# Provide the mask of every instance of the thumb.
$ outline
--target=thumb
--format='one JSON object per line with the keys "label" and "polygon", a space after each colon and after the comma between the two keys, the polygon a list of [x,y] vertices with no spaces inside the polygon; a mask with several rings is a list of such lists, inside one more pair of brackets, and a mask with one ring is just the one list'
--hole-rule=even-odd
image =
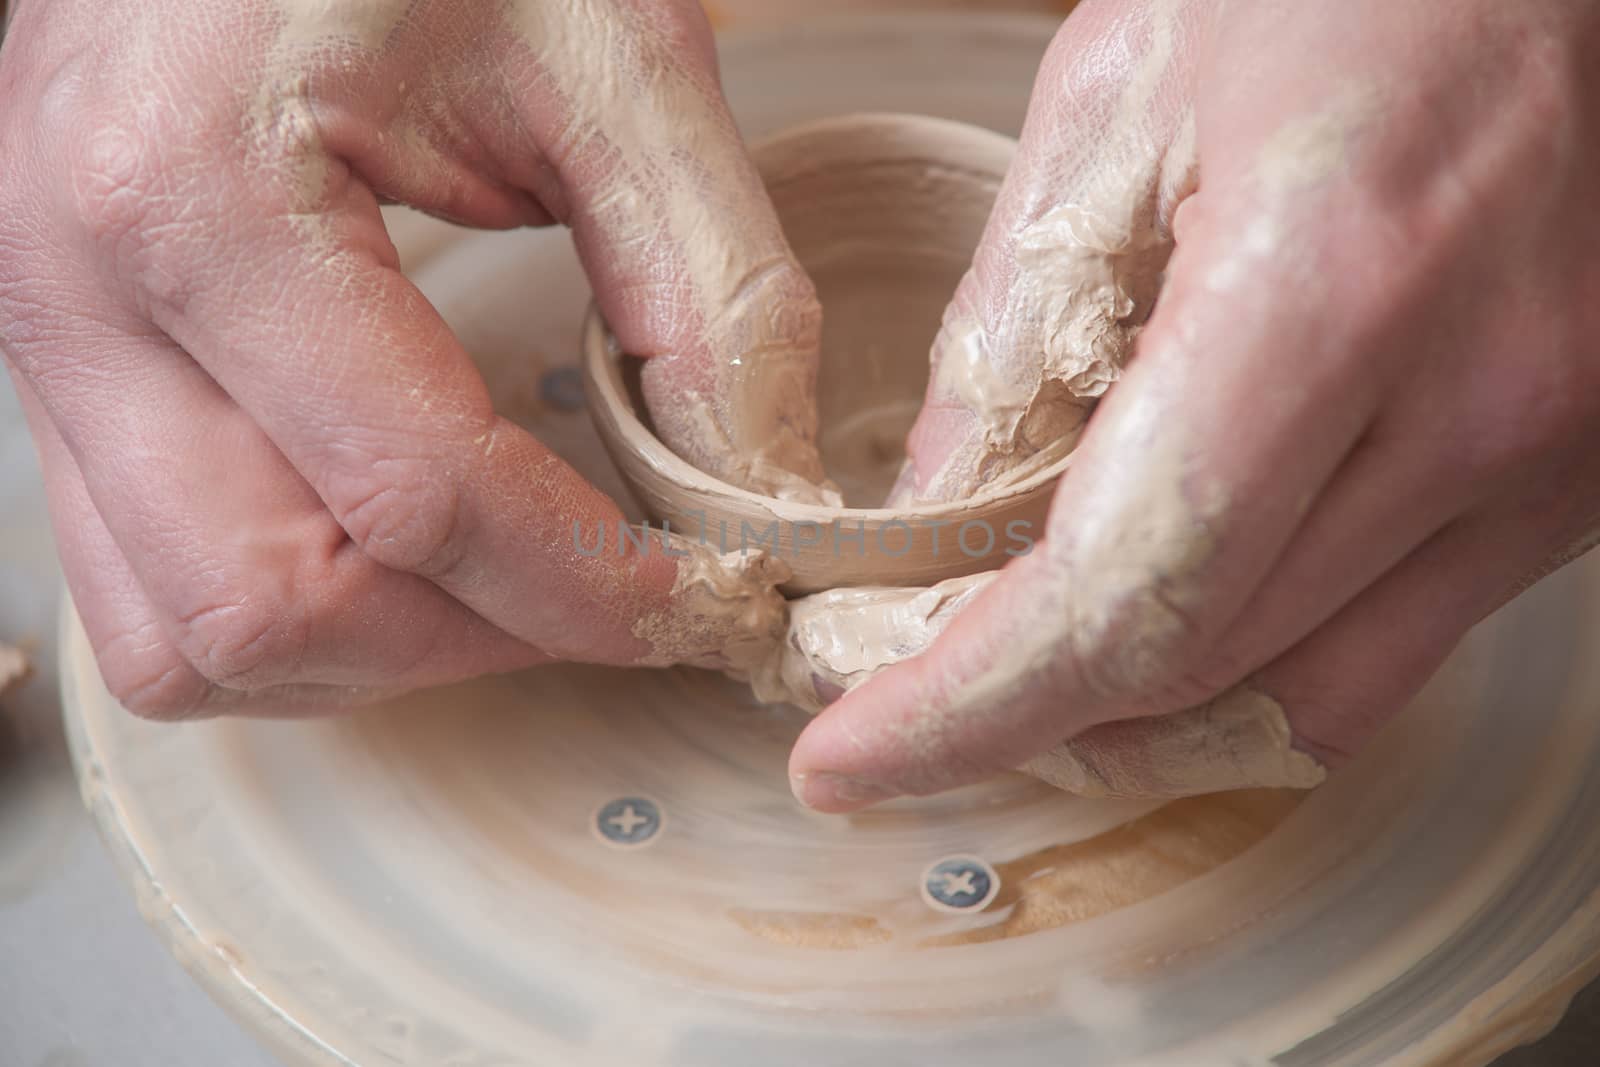
{"label": "thumb", "polygon": [[562,207],[602,309],[623,351],[649,359],[642,376],[645,401],[658,433],[680,456],[717,477],[752,490],[822,503],[824,478],[816,445],[815,385],[821,318],[814,288],[795,259],[721,94],[709,26],[693,4],[648,5],[619,2],[597,20],[585,5],[526,3],[522,16],[545,77],[522,105],[559,185]]}
{"label": "thumb", "polygon": [[1196,40],[1215,0],[1082,4],[1057,35],[1040,69],[1018,151],[972,265],[948,309],[932,352],[932,369],[924,406],[908,440],[909,461],[894,494],[897,503],[962,499],[982,487],[1013,483],[1054,462],[1072,449],[1096,400],[1119,376],[1141,326],[1150,315],[1172,247],[1172,209],[1194,187],[1195,171],[1188,89]]}

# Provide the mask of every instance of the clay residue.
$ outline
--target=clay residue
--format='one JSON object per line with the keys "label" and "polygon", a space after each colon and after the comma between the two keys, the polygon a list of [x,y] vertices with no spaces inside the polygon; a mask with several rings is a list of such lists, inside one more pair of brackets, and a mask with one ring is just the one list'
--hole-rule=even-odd
{"label": "clay residue", "polygon": [[769,663],[787,625],[787,607],[776,587],[789,577],[785,564],[761,552],[717,553],[701,542],[653,529],[651,550],[667,552],[680,559],[666,609],[641,617],[632,628],[633,635],[647,642],[651,651],[640,663],[647,666],[686,664],[723,670],[737,678],[746,679]]}
{"label": "clay residue", "polygon": [[824,949],[857,949],[887,942],[893,935],[872,916],[848,913],[750,910],[746,909],[731,909],[728,916],[743,929],[765,940],[788,946]]}
{"label": "clay residue", "polygon": [[1102,724],[1027,762],[1021,770],[1076,795],[1113,798],[1181,797],[1223,791],[1247,785],[1309,789],[1323,782],[1327,772],[1310,756],[1293,748],[1290,728],[1280,705],[1267,694],[1239,685],[1204,705],[1172,714]]}
{"label": "clay residue", "polygon": [[[1015,938],[1099,917],[1171,891],[1237,858],[1267,836],[1297,807],[1305,794],[1291,790],[1257,789],[1182,799],[1088,839],[1041,848],[995,866],[1002,888],[982,913],[998,921],[916,940],[918,948],[955,946]],[[766,940],[789,946],[817,949],[860,949],[892,940],[893,932],[871,916],[849,913],[731,909],[729,915],[740,927]]]}
{"label": "clay residue", "polygon": [[994,578],[993,572],[949,580],[924,589],[869,587],[830,590],[791,601],[787,637],[751,679],[759,700],[792,703],[813,713],[885,667],[924,651],[960,609]]}

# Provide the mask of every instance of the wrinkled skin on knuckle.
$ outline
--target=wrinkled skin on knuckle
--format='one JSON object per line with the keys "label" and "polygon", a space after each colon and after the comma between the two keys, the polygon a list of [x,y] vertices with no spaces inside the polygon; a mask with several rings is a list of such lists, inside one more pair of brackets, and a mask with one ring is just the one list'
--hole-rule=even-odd
{"label": "wrinkled skin on knuckle", "polygon": [[110,639],[96,649],[96,659],[108,690],[121,706],[137,717],[154,721],[178,721],[191,718],[202,712],[208,687],[190,663],[153,623]]}
{"label": "wrinkled skin on knuckle", "polygon": [[212,685],[227,689],[257,689],[294,680],[310,643],[312,627],[307,599],[290,591],[276,594],[256,591],[239,595],[179,618],[176,645],[195,670]]}
{"label": "wrinkled skin on knuckle", "polygon": [[198,672],[213,685],[231,689],[257,689],[292,679],[309,643],[309,623],[297,607],[274,602],[263,605],[248,602],[214,609],[184,624],[184,637],[178,642]]}
{"label": "wrinkled skin on knuckle", "polygon": [[[215,12],[197,7],[189,21],[172,21],[157,10],[121,4],[102,11],[80,0],[58,0],[17,21],[0,76],[7,84],[5,115],[0,117],[0,290],[47,277],[59,300],[63,278],[71,273],[80,288],[69,296],[75,314],[146,304],[134,282],[147,281],[158,300],[164,288],[180,304],[182,279],[196,249],[216,226],[201,224],[218,171],[239,156],[238,88],[231,80],[246,32],[233,25],[224,45],[192,24]],[[12,248],[32,254],[13,259]],[[237,11],[233,21],[250,21]]]}
{"label": "wrinkled skin on knuckle", "polygon": [[441,477],[427,461],[376,464],[370,478],[357,480],[341,488],[338,497],[329,502],[336,519],[368,559],[391,569],[438,579],[449,572],[462,560],[462,500],[458,488],[446,477]]}
{"label": "wrinkled skin on knuckle", "polygon": [[65,161],[75,214],[86,242],[92,250],[117,256],[125,241],[158,215],[167,177],[165,156],[158,148],[150,132],[142,129],[133,115],[115,113],[81,120],[68,141]]}

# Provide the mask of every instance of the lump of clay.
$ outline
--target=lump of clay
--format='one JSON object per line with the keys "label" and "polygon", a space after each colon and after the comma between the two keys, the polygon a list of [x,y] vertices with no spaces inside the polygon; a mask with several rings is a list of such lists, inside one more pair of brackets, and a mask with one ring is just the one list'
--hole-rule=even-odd
{"label": "lump of clay", "polygon": [[923,652],[952,618],[998,575],[995,571],[951,579],[927,588],[862,587],[834,589],[790,601],[788,630],[785,640],[751,678],[758,700],[792,703],[814,714],[883,668]]}

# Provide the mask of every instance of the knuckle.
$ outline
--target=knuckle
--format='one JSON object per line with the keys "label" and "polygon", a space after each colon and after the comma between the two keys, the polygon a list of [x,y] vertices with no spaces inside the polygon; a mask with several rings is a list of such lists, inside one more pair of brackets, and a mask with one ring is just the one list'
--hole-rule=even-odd
{"label": "knuckle", "polygon": [[1550,468],[1576,447],[1588,450],[1600,423],[1600,379],[1587,356],[1553,337],[1536,341],[1525,339],[1528,348],[1512,368],[1492,368],[1479,380],[1493,383],[1493,389],[1477,386],[1467,390],[1459,407],[1470,414],[1456,423],[1434,427],[1436,438],[1450,442],[1459,474],[1476,482],[1502,482]]}
{"label": "knuckle", "polygon": [[464,553],[461,493],[448,478],[430,477],[428,462],[422,462],[422,470],[349,494],[349,500],[331,502],[332,510],[341,527],[369,559],[391,569],[437,579],[451,572],[462,560]]}
{"label": "knuckle", "polygon": [[161,181],[161,164],[148,140],[134,125],[105,119],[91,126],[69,150],[69,169],[72,194],[79,221],[90,241],[96,244],[119,243],[146,221]]}
{"label": "knuckle", "polygon": [[73,215],[67,224],[75,242],[87,248],[101,271],[116,282],[132,287],[146,311],[156,307],[181,312],[187,305],[203,265],[215,257],[233,229],[227,220],[215,214],[211,187],[217,175],[217,162],[197,163],[197,146],[206,139],[194,129],[166,139],[151,129],[158,125],[152,118],[136,115],[97,120],[66,146],[67,180]]}
{"label": "knuckle", "polygon": [[108,642],[95,654],[106,688],[124,709],[139,718],[154,721],[178,721],[194,717],[205,703],[210,687],[172,643],[152,624],[136,632],[120,636]]}
{"label": "knuckle", "polygon": [[286,601],[252,595],[240,597],[194,612],[180,620],[181,632],[176,645],[197,673],[213,685],[231,689],[257,689],[293,679],[304,657],[309,641],[309,618]]}
{"label": "knuckle", "polygon": [[1529,452],[1541,452],[1549,443],[1591,439],[1600,423],[1600,367],[1594,357],[1600,347],[1553,336],[1536,359],[1525,359],[1513,379],[1505,384],[1510,397],[1504,409],[1507,435]]}

